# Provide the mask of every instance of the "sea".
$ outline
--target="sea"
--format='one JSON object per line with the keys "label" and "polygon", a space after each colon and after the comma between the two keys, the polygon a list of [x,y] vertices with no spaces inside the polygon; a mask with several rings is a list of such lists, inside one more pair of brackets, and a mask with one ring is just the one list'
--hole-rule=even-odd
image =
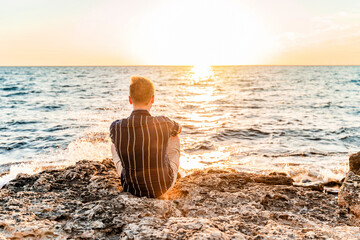
{"label": "sea", "polygon": [[33,174],[49,168],[63,168],[82,160],[100,161],[111,156],[110,149],[109,127],[112,121],[128,117],[132,110],[128,100],[128,89],[131,76],[136,75],[148,77],[155,83],[155,102],[150,114],[168,116],[182,125],[180,168],[186,175],[197,169],[217,168],[266,174],[273,172],[284,172],[299,184],[342,180],[348,170],[348,159],[350,154],[360,151],[360,66],[126,66],[100,67],[0,67],[0,188],[19,174]]}

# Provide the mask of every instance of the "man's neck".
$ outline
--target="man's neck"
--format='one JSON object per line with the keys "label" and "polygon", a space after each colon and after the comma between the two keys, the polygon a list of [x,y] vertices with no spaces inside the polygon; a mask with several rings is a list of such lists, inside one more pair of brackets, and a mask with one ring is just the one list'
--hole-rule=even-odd
{"label": "man's neck", "polygon": [[133,104],[133,111],[138,110],[148,110],[146,111],[150,112],[151,107],[147,106],[134,106]]}

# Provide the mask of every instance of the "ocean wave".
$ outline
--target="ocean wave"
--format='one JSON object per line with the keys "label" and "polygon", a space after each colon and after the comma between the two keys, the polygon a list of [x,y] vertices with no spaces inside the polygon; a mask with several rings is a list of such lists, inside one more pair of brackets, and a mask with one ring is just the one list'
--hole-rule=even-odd
{"label": "ocean wave", "polygon": [[14,149],[21,149],[25,147],[28,143],[27,141],[18,141],[13,143],[7,144],[4,146],[0,146],[0,149],[8,151],[10,151]]}
{"label": "ocean wave", "polygon": [[249,128],[245,129],[229,129],[221,130],[221,132],[212,137],[218,140],[223,141],[227,140],[231,138],[249,139],[260,138],[264,138],[269,136],[271,134],[270,133],[262,131],[258,129],[252,128]]}
{"label": "ocean wave", "polygon": [[289,152],[269,154],[262,154],[262,156],[266,157],[275,158],[294,157],[304,157],[323,156],[337,156],[340,154],[345,154],[348,152],[327,152],[315,151],[311,149],[310,149],[306,151],[296,152]]}
{"label": "ocean wave", "polygon": [[65,106],[62,104],[58,105],[48,105],[42,106],[40,107],[47,110],[51,110],[63,108]]}
{"label": "ocean wave", "polygon": [[28,93],[30,92],[21,91],[23,92],[18,92],[9,94],[4,96],[5,97],[21,96],[22,96],[30,94]]}
{"label": "ocean wave", "polygon": [[360,79],[354,79],[349,82],[354,83],[355,83],[355,84],[360,86]]}
{"label": "ocean wave", "polygon": [[8,86],[10,87],[5,87],[0,89],[0,90],[7,91],[12,91],[19,90],[19,88],[15,86]]}
{"label": "ocean wave", "polygon": [[46,132],[53,132],[68,129],[66,128],[70,128],[69,127],[62,125],[56,125],[56,126],[46,129],[43,130]]}
{"label": "ocean wave", "polygon": [[25,120],[20,120],[18,121],[11,121],[6,123],[6,124],[11,125],[19,125],[34,124],[41,123],[41,121],[37,121]]}
{"label": "ocean wave", "polygon": [[204,140],[206,141],[202,141],[194,145],[190,148],[183,150],[187,152],[192,152],[200,150],[215,150],[215,147],[213,142],[212,141]]}

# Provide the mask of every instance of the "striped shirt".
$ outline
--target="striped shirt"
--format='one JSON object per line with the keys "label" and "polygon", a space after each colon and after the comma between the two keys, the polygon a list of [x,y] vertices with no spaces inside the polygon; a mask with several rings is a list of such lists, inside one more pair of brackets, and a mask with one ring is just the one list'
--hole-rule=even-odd
{"label": "striped shirt", "polygon": [[124,190],[137,196],[158,197],[167,191],[170,187],[174,178],[177,173],[173,173],[170,167],[168,157],[166,153],[167,144],[170,136],[176,136],[180,130],[180,125],[166,117],[162,116],[153,117],[147,110],[139,109],[133,111],[128,118],[114,121],[110,127],[110,136],[121,161],[116,164],[122,164],[121,181]]}

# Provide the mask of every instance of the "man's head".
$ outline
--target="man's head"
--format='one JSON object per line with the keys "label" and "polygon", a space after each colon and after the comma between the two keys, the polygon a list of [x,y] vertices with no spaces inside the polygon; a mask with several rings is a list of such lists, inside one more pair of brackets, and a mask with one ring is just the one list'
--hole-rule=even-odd
{"label": "man's head", "polygon": [[137,108],[150,108],[148,109],[149,111],[154,101],[154,95],[155,89],[153,84],[152,81],[146,78],[138,76],[132,76],[131,78],[129,90],[129,102],[134,105],[134,109]]}

